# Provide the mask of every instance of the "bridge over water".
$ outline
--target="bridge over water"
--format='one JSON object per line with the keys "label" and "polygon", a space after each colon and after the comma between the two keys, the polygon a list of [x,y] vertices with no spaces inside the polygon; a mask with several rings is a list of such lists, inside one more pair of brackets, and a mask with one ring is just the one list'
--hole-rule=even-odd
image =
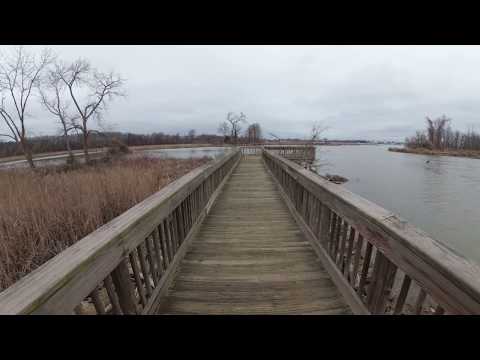
{"label": "bridge over water", "polygon": [[457,314],[480,314],[480,268],[390,212],[348,191],[340,185],[333,184],[295,163],[313,159],[315,148],[306,146],[254,147],[235,148],[221,158],[192,171],[81,240],[0,294],[0,313],[7,314]]}

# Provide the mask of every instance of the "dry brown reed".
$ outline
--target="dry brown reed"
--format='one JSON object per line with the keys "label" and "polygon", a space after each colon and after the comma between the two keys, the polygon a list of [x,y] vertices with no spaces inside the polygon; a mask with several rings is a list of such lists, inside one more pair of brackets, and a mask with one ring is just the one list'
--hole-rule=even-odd
{"label": "dry brown reed", "polygon": [[116,160],[110,163],[85,166],[69,171],[48,170],[34,172],[26,169],[0,171],[0,291],[13,283],[80,239],[179,177],[196,167],[206,162],[208,158],[183,160],[173,159],[158,159],[142,157],[140,158]]}

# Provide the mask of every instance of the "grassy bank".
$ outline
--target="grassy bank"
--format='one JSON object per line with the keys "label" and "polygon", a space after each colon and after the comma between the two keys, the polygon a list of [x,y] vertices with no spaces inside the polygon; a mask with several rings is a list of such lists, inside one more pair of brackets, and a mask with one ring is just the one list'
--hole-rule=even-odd
{"label": "grassy bank", "polygon": [[405,153],[425,155],[446,156],[463,157],[480,159],[480,151],[468,150],[432,150],[424,148],[390,148],[387,150],[394,152],[400,152]]}
{"label": "grassy bank", "polygon": [[116,160],[110,163],[91,166],[83,166],[78,169],[67,171],[60,171],[56,169],[48,169],[34,172],[28,169],[5,171],[0,171],[0,291],[30,272],[61,251],[171,182],[198,166],[204,163],[209,159],[191,159],[187,160],[142,158]]}

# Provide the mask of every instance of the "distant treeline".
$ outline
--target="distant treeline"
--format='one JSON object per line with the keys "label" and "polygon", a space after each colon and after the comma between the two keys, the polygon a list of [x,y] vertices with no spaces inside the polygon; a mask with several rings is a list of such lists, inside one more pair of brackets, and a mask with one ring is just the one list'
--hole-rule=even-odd
{"label": "distant treeline", "polygon": [[432,150],[480,150],[480,134],[476,132],[472,128],[464,132],[452,129],[451,125],[451,119],[449,119],[445,115],[434,120],[427,117],[427,127],[425,131],[417,131],[416,135],[406,139],[405,143],[408,148],[424,148]]}
{"label": "distant treeline", "polygon": [[[89,138],[89,147],[96,148],[110,146],[113,140],[118,141],[128,146],[156,145],[171,144],[184,144],[188,143],[197,144],[223,144],[224,140],[223,136],[204,134],[196,135],[191,130],[188,135],[158,133],[146,134],[140,134],[116,132],[92,133]],[[64,136],[37,136],[29,139],[33,153],[40,153],[62,151],[66,151],[66,142]],[[23,153],[17,143],[12,142],[0,142],[0,157],[5,157],[19,155]],[[72,150],[79,150],[83,148],[82,135],[70,134],[69,138]]]}

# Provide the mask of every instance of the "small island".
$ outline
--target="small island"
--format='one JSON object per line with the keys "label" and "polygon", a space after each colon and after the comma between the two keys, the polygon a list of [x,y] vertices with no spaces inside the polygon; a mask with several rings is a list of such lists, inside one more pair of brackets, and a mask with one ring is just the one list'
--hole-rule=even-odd
{"label": "small island", "polygon": [[480,134],[476,132],[471,127],[467,132],[454,131],[451,126],[451,119],[444,115],[434,120],[427,117],[427,127],[425,131],[417,131],[415,136],[410,137],[405,140],[405,146],[402,148],[390,147],[388,151],[426,155],[463,157],[480,159]]}

